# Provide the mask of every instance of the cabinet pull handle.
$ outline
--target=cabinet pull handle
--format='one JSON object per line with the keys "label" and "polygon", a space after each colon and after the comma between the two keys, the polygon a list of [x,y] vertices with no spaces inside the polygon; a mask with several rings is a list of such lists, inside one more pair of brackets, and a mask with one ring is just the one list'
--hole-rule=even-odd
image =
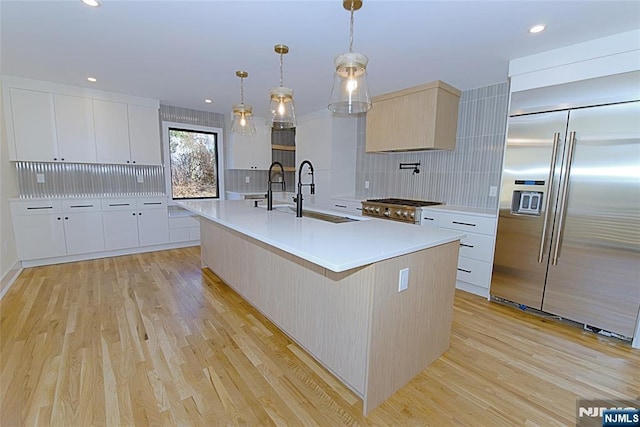
{"label": "cabinet pull handle", "polygon": [[463,225],[473,227],[477,226],[475,225],[477,224],[461,222],[456,221],[452,221],[453,224]]}
{"label": "cabinet pull handle", "polygon": [[40,206],[36,207],[27,207],[27,210],[38,210],[47,209],[51,209],[54,207],[52,206]]}
{"label": "cabinet pull handle", "polygon": [[436,219],[434,218],[426,217],[422,218],[425,220],[433,221]]}
{"label": "cabinet pull handle", "polygon": [[346,205],[342,205],[334,204],[335,207],[343,208],[347,208],[347,207]]}
{"label": "cabinet pull handle", "polygon": [[471,273],[473,271],[460,268],[457,268],[457,270],[463,272],[467,273]]}
{"label": "cabinet pull handle", "polygon": [[57,220],[61,220],[61,217],[57,217]]}
{"label": "cabinet pull handle", "polygon": [[117,203],[111,204],[110,202],[109,206],[111,207],[124,206],[130,206],[130,203]]}
{"label": "cabinet pull handle", "polygon": [[138,215],[141,216],[142,214],[142,212],[139,212]]}
{"label": "cabinet pull handle", "polygon": [[163,203],[161,202],[143,202],[143,205],[160,205]]}
{"label": "cabinet pull handle", "polygon": [[460,243],[460,246],[471,248],[475,248],[473,247],[475,246],[471,245]]}
{"label": "cabinet pull handle", "polygon": [[89,208],[95,206],[93,205],[71,205],[70,208]]}
{"label": "cabinet pull handle", "polygon": [[69,218],[65,216],[64,219],[66,220],[70,219]]}
{"label": "cabinet pull handle", "polygon": [[131,214],[134,216],[137,214],[135,212]]}

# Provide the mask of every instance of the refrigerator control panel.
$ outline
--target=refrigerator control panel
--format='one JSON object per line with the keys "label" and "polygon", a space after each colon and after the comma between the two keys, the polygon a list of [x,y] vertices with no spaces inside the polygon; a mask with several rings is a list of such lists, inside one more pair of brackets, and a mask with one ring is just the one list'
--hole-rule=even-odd
{"label": "refrigerator control panel", "polygon": [[512,203],[512,208],[511,210],[513,214],[540,215],[543,196],[543,192],[539,191],[524,191],[516,190],[513,192]]}

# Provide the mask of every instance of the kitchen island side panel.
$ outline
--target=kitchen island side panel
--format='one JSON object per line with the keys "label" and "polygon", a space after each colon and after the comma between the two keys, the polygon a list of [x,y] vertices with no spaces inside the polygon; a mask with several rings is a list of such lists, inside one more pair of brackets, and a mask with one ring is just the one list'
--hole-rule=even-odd
{"label": "kitchen island side panel", "polygon": [[[399,257],[390,259],[377,264],[373,290],[372,321],[370,331],[368,378],[364,402],[364,413],[367,414],[408,382],[444,353],[449,347],[453,313],[453,308],[459,247],[459,240]],[[408,289],[398,293],[398,271],[404,268],[409,268],[409,278]]]}
{"label": "kitchen island side panel", "polygon": [[203,266],[207,267],[294,340],[361,397],[364,396],[369,323],[371,306],[371,286],[374,270],[373,265],[354,269],[341,273],[329,272],[324,268],[203,218],[201,222],[201,253]]}
{"label": "kitchen island side panel", "polygon": [[[440,356],[449,347],[459,240],[339,273],[331,271],[204,218],[201,225],[202,264],[210,269],[301,346],[364,400],[363,411],[366,415]],[[409,267],[409,288],[398,293],[398,272]]]}

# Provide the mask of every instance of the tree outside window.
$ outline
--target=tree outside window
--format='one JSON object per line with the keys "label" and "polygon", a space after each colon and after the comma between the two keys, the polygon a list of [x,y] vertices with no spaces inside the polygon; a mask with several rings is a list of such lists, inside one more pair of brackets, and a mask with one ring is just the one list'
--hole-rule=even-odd
{"label": "tree outside window", "polygon": [[217,134],[174,128],[169,128],[169,141],[171,176],[172,192],[173,199],[219,198]]}

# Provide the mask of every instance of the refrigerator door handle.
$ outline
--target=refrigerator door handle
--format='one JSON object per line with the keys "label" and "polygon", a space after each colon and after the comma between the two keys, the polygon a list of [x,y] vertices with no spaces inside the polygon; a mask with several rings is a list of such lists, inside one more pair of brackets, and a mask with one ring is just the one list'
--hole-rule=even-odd
{"label": "refrigerator door handle", "polygon": [[553,179],[555,172],[557,154],[560,136],[560,132],[556,132],[554,135],[551,164],[550,170],[547,182],[547,193],[545,196],[544,213],[543,226],[541,236],[539,252],[538,263],[543,263],[545,242],[547,231],[548,216],[549,214],[550,199],[549,195],[551,194],[553,186]]}
{"label": "refrigerator door handle", "polygon": [[560,243],[564,225],[565,211],[567,203],[567,196],[570,173],[576,140],[575,136],[577,132],[571,131],[569,137],[569,145],[568,149],[565,173],[564,172],[562,187],[560,210],[558,225],[558,229],[552,261],[552,265],[557,265]]}

